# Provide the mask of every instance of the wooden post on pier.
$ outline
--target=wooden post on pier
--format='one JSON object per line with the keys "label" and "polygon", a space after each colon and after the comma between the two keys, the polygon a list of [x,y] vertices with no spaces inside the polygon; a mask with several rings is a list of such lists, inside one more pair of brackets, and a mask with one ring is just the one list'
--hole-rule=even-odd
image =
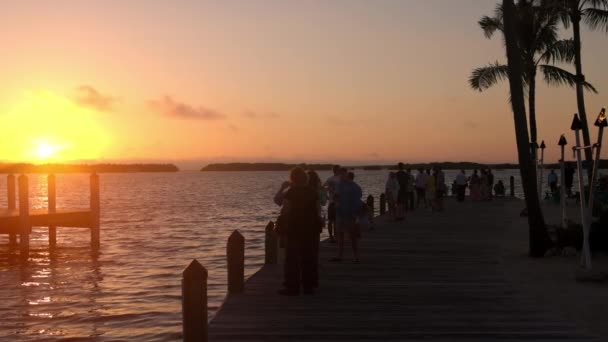
{"label": "wooden post on pier", "polygon": [[[56,179],[54,174],[49,174],[47,179],[48,185],[48,209],[49,213],[56,213]],[[49,226],[48,239],[49,237],[49,248],[56,248],[56,226],[52,225],[53,226]]]}
{"label": "wooden post on pier", "polygon": [[243,236],[236,230],[228,237],[227,250],[227,262],[228,284],[228,294],[241,293],[244,291],[244,247],[245,241]]}
{"label": "wooden post on pier", "polygon": [[380,215],[384,215],[386,211],[386,197],[384,193],[383,192],[380,196]]}
{"label": "wooden post on pier", "polygon": [[265,264],[277,264],[278,258],[278,238],[276,233],[274,230],[274,224],[271,220],[267,225],[265,229]]}
{"label": "wooden post on pier", "polygon": [[372,195],[369,195],[367,198],[366,203],[369,208],[371,213],[370,217],[374,217],[374,199]]}
{"label": "wooden post on pier", "polygon": [[514,176],[510,176],[510,195],[511,197],[515,197],[515,187]]}
{"label": "wooden post on pier", "polygon": [[[7,190],[8,210],[16,210],[16,186],[15,175],[11,174],[7,176]],[[13,233],[9,233],[9,244],[14,247],[17,243],[17,234]]]}
{"label": "wooden post on pier", "polygon": [[100,192],[99,177],[96,173],[92,173],[90,177],[90,199],[91,221],[91,245],[93,249],[99,249],[100,245]]}
{"label": "wooden post on pier", "polygon": [[29,259],[29,237],[31,228],[30,224],[29,215],[29,197],[28,180],[27,176],[22,174],[18,179],[19,185],[19,222],[20,244],[20,255],[22,259]]}
{"label": "wooden post on pier", "polygon": [[208,274],[206,270],[195,258],[183,272],[182,285],[182,304],[183,326],[183,341],[188,342],[193,341],[200,342],[208,342],[208,323],[207,280]]}

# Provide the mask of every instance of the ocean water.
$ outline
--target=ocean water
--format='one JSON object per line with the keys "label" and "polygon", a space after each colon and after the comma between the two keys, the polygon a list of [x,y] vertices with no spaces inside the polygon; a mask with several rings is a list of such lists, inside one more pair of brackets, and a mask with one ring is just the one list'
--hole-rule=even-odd
{"label": "ocean water", "polygon": [[[58,228],[57,239],[58,249],[49,253],[47,228],[35,227],[31,236],[31,257],[27,263],[19,262],[18,251],[9,249],[7,235],[0,236],[0,341],[49,341],[71,338],[75,339],[168,341],[181,339],[181,273],[194,257],[207,268],[209,274],[208,289],[210,318],[216,312],[226,293],[225,250],[228,236],[237,228],[246,238],[246,276],[253,274],[263,264],[264,230],[266,223],[276,217],[279,208],[272,203],[272,197],[282,182],[287,179],[287,172],[179,172],[171,173],[101,174],[101,249],[98,257],[91,253],[88,229]],[[89,202],[89,176],[84,174],[57,175],[57,207],[86,208]],[[356,171],[356,180],[363,188],[364,196],[371,194],[377,199],[384,187],[387,171]],[[30,205],[34,208],[46,208],[46,175],[30,175]],[[518,170],[496,170],[495,179],[504,181],[508,192],[509,176],[516,176],[516,195],[521,196]],[[6,207],[6,176],[0,179],[0,207]],[[457,171],[446,171],[446,181],[450,185]],[[322,179],[329,177],[329,172],[319,172]]]}

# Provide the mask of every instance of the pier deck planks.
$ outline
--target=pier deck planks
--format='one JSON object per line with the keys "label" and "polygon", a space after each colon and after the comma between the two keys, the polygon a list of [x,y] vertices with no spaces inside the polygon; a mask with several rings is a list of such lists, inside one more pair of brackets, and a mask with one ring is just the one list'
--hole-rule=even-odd
{"label": "pier deck planks", "polygon": [[520,219],[518,213],[524,203],[511,200],[496,200],[489,203],[461,203],[448,202],[448,210],[442,214],[419,210],[410,215],[405,223],[394,223],[377,217],[376,230],[363,233],[361,250],[362,264],[353,264],[350,260],[350,249],[346,249],[345,260],[341,263],[326,262],[335,252],[335,245],[323,241],[321,249],[320,287],[314,296],[287,297],[276,295],[282,281],[282,265],[266,265],[247,281],[245,293],[229,296],[209,326],[209,341],[362,341],[366,340],[391,341],[598,341],[571,323],[547,309],[508,280],[501,269],[501,236],[512,220]]}

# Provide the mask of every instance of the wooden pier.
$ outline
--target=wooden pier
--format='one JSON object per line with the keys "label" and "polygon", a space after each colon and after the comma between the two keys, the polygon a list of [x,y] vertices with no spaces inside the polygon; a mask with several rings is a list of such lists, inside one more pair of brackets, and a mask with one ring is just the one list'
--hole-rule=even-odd
{"label": "wooden pier", "polygon": [[[50,249],[56,247],[56,232],[58,227],[77,228],[89,228],[91,233],[91,245],[94,250],[98,249],[100,245],[100,203],[99,176],[95,174],[90,175],[90,209],[57,209],[56,200],[56,188],[55,175],[51,174],[48,178],[48,209],[30,209],[29,200],[29,189],[28,178],[25,174],[18,177],[18,200],[19,206],[17,206],[17,183],[14,175],[8,175],[7,180],[7,186],[8,208],[0,208],[0,234],[9,234],[9,244],[14,245],[19,244],[21,257],[25,259],[29,258],[29,236],[33,226],[48,227]],[[19,236],[19,242],[16,241]]]}
{"label": "wooden pier", "polygon": [[[599,341],[575,323],[564,319],[560,314],[549,308],[507,276],[502,265],[502,240],[514,220],[519,220],[520,201],[506,198],[483,203],[449,201],[447,212],[439,213],[419,210],[409,215],[405,222],[394,223],[383,216],[375,218],[375,230],[363,233],[361,244],[361,264],[354,264],[349,259],[348,241],[344,261],[340,263],[327,262],[336,252],[336,245],[322,241],[320,252],[320,287],[314,295],[287,297],[276,294],[282,283],[282,264],[273,264],[275,239],[266,239],[274,244],[266,250],[273,255],[260,270],[246,281],[243,292],[230,293],[208,326],[204,323],[195,325],[199,331],[187,333],[192,324],[184,328],[184,341],[191,341],[419,341]],[[204,279],[204,283],[193,288],[205,287],[207,273],[199,263],[193,263],[184,274],[185,297],[192,285],[186,280],[194,270],[200,269],[199,279]],[[184,301],[185,317],[191,317],[186,308],[190,304]],[[198,317],[198,322],[206,321],[206,315]],[[199,304],[193,304],[195,309],[201,308]],[[197,303],[201,301],[203,297],[199,294]]]}

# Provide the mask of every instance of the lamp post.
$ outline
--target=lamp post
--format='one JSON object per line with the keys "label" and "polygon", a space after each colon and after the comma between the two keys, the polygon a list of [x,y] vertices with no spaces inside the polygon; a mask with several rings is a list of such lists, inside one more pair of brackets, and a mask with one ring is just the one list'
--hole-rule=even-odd
{"label": "lamp post", "polygon": [[560,194],[561,216],[561,223],[563,229],[567,228],[566,200],[565,173],[565,146],[567,145],[567,141],[564,135],[562,134],[559,140],[558,144],[561,148],[560,171]]}
{"label": "lamp post", "polygon": [[581,218],[583,229],[583,240],[582,257],[581,262],[583,267],[588,270],[591,270],[591,260],[589,244],[589,239],[588,241],[590,227],[589,222],[589,218],[586,211],[586,198],[584,190],[584,181],[582,163],[581,150],[586,148],[584,146],[580,146],[580,131],[582,128],[582,124],[577,114],[575,114],[570,128],[575,131],[576,144],[573,148],[577,159],[577,169],[579,184]]}
{"label": "lamp post", "polygon": [[541,151],[540,166],[538,186],[539,198],[542,198],[543,184],[543,178],[544,158],[544,151],[546,147],[544,140],[542,140],[540,147]]}

